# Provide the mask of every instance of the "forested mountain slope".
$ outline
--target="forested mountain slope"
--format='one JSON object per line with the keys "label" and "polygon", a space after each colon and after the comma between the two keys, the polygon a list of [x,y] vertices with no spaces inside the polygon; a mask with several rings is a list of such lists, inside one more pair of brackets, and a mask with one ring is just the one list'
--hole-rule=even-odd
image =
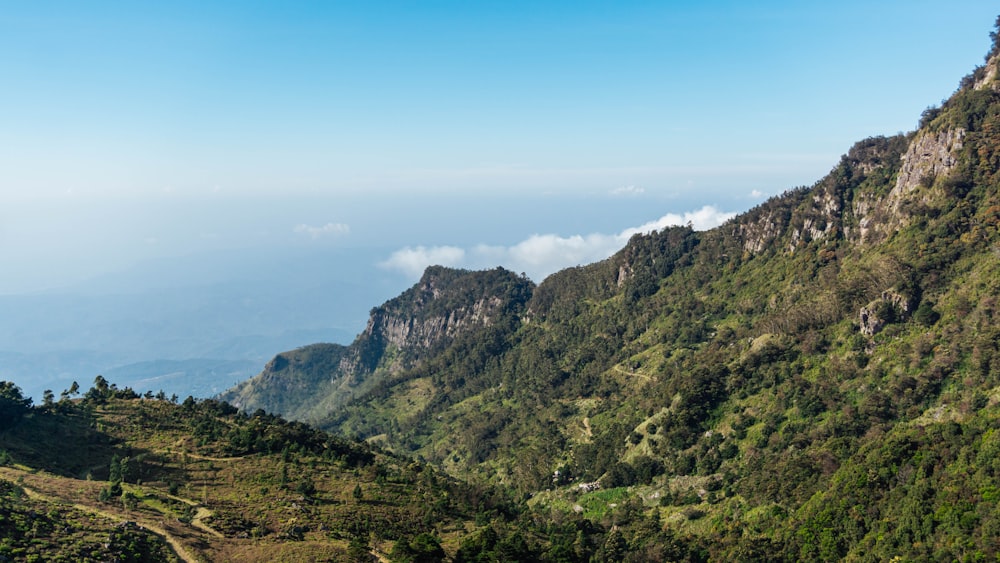
{"label": "forested mountain slope", "polygon": [[[251,385],[255,394],[233,395],[245,409],[282,405],[282,412],[434,462],[455,475],[496,483],[515,491],[553,522],[614,524],[594,553],[637,560],[705,557],[811,560],[994,559],[998,556],[1000,451],[1000,103],[996,36],[985,66],[976,69],[941,107],[926,111],[913,134],[866,139],[853,146],[830,173],[811,187],[791,190],[709,232],[672,228],[636,237],[607,261],[555,273],[536,287],[505,272],[469,273],[433,268],[413,290],[373,313],[370,327],[349,350],[309,348],[279,356]],[[397,327],[430,319],[473,318],[477,303],[496,303],[496,310],[447,338],[420,339],[420,330],[372,332],[390,308]],[[342,382],[344,357],[361,363],[351,395],[312,383],[317,399],[281,401],[282,391],[299,380]],[[492,279],[431,310],[427,280],[440,280],[441,295],[485,277]],[[285,372],[274,363],[310,353],[301,370]]]}

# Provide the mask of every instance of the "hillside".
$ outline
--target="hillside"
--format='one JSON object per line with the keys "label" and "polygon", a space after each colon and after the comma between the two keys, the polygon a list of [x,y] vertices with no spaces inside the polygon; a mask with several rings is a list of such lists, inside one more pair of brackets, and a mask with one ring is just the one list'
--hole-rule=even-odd
{"label": "hillside", "polygon": [[60,400],[32,407],[16,387],[4,381],[0,393],[0,559],[37,561],[372,561],[378,558],[405,561],[434,559],[458,551],[464,538],[516,515],[508,502],[488,489],[467,486],[421,464],[260,412],[248,417],[226,403],[188,399],[179,403],[162,398],[140,397],[127,388],[120,389],[99,377],[80,400],[67,390]]}
{"label": "hillside", "polygon": [[[1000,127],[1000,46],[994,33],[994,49],[943,105],[924,112],[918,130],[905,135],[864,139],[851,148],[831,172],[811,187],[793,189],[708,232],[676,227],[636,237],[605,262],[558,272],[535,287],[503,272],[455,272],[433,267],[413,289],[373,313],[369,328],[348,348],[310,347],[278,356],[260,376],[226,396],[246,409],[269,408],[437,465],[455,476],[507,487],[551,521],[606,526],[594,556],[636,560],[717,558],[810,560],[995,559],[1000,528],[996,426],[1000,421]],[[479,303],[497,303],[502,313],[453,333],[400,327],[439,326],[442,319],[467,318]],[[480,283],[497,275],[504,283]],[[432,295],[456,295],[436,303]]]}

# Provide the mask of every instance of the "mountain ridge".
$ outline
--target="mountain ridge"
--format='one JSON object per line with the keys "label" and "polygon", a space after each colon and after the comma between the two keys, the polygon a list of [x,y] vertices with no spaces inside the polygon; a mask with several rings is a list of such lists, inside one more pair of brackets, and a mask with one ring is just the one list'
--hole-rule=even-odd
{"label": "mountain ridge", "polygon": [[[791,189],[707,232],[679,226],[633,237],[621,251],[601,262],[557,272],[523,294],[523,306],[500,322],[441,342],[440,348],[414,347],[411,362],[336,405],[319,403],[306,414],[311,423],[429,461],[456,476],[502,486],[529,500],[533,509],[557,519],[583,512],[593,521],[620,522],[621,541],[631,549],[643,546],[642,518],[655,518],[660,528],[714,542],[713,555],[794,560],[990,558],[998,553],[988,540],[999,528],[991,484],[998,469],[974,452],[992,449],[994,428],[1000,420],[1000,130],[997,34],[986,64],[965,78],[948,101],[923,113],[916,132],[856,142],[829,174],[810,187]],[[419,310],[396,312],[401,327]]]}
{"label": "mountain ridge", "polygon": [[[220,394],[219,398],[242,408],[271,410],[294,418],[309,417],[308,411],[318,408],[336,408],[402,370],[412,367],[425,355],[443,347],[461,335],[488,327],[500,317],[519,314],[520,303],[533,286],[530,281],[501,268],[491,271],[473,272],[431,266],[417,284],[399,296],[372,310],[365,329],[351,345],[315,344],[277,355],[258,376]],[[258,388],[281,385],[285,391],[267,391],[267,399],[258,398]],[[283,399],[294,388],[294,401]]]}

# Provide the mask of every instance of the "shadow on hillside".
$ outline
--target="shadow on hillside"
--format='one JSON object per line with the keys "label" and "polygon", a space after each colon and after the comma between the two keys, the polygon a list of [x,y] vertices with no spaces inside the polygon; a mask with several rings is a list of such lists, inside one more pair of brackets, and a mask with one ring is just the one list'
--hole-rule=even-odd
{"label": "shadow on hillside", "polygon": [[97,421],[88,414],[76,409],[69,411],[35,409],[27,413],[12,425],[0,432],[0,448],[8,454],[9,463],[16,463],[62,476],[83,479],[105,480],[108,476],[109,462],[115,451],[113,438],[98,430]]}

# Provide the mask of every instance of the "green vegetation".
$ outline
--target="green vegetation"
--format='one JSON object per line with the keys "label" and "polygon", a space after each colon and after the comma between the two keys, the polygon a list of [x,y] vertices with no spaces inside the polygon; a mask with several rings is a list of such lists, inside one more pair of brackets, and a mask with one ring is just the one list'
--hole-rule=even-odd
{"label": "green vegetation", "polygon": [[[178,543],[185,552],[171,551],[171,557],[217,560],[370,560],[374,553],[389,553],[394,561],[421,561],[457,543],[481,522],[504,522],[517,517],[517,509],[494,490],[466,485],[426,466],[379,451],[366,444],[338,438],[305,425],[261,412],[246,416],[224,402],[188,399],[179,404],[168,400],[142,397],[99,378],[81,401],[64,400],[50,407],[25,407],[1,437],[7,467],[0,467],[0,478],[22,483],[7,496],[38,498],[69,514],[44,525],[33,523],[31,543],[69,560],[88,560],[77,551],[61,550],[70,526],[61,525],[64,519],[80,519],[79,512],[99,515],[72,544],[122,535],[121,561],[166,561],[164,539]],[[18,521],[8,553],[24,554],[22,522]]]}
{"label": "green vegetation", "polygon": [[[537,286],[502,291],[503,272],[450,272],[436,268],[401,298],[373,311],[371,328],[353,346],[391,338],[393,349],[367,346],[375,371],[355,373],[361,381],[349,401],[319,402],[303,418],[331,431],[363,438],[402,455],[420,457],[460,478],[512,491],[516,498],[531,498],[529,513],[552,528],[538,546],[553,560],[755,559],[996,559],[997,517],[991,458],[978,455],[1000,416],[1000,134],[1000,90],[986,67],[976,70],[943,106],[925,112],[917,133],[862,140],[818,183],[777,196],[719,228],[700,233],[681,226],[634,237],[622,251],[602,263],[560,271]],[[405,337],[381,320],[389,316],[413,327],[473,308],[489,290],[508,312],[429,342]],[[465,547],[496,554],[503,540],[534,546],[538,531],[519,520],[468,537],[455,558],[465,560]],[[998,65],[996,44],[987,64]],[[266,381],[255,389],[267,395]]]}
{"label": "green vegetation", "polygon": [[[943,106],[924,113],[917,133],[861,140],[819,183],[787,192],[709,232],[677,227],[635,237],[608,261],[558,272],[538,285],[503,269],[475,273],[432,267],[415,287],[372,311],[370,326],[351,346],[314,345],[278,355],[261,375],[224,395],[225,401],[140,397],[99,377],[80,401],[74,388],[33,407],[14,385],[0,382],[0,476],[13,530],[2,538],[0,553],[27,557],[39,545],[73,559],[117,519],[137,522],[120,557],[157,558],[168,543],[179,558],[225,560],[485,561],[928,560],[994,561],[1000,559],[1000,433],[1000,88],[979,68]],[[52,503],[44,518],[25,519],[38,503]],[[54,548],[69,533],[68,552]],[[289,422],[269,411],[314,424]]]}
{"label": "green vegetation", "polygon": [[95,562],[112,560],[132,563],[162,561],[179,561],[176,556],[159,536],[134,525],[119,524],[61,504],[31,498],[24,489],[9,481],[0,478],[0,556],[6,560],[35,561]]}

